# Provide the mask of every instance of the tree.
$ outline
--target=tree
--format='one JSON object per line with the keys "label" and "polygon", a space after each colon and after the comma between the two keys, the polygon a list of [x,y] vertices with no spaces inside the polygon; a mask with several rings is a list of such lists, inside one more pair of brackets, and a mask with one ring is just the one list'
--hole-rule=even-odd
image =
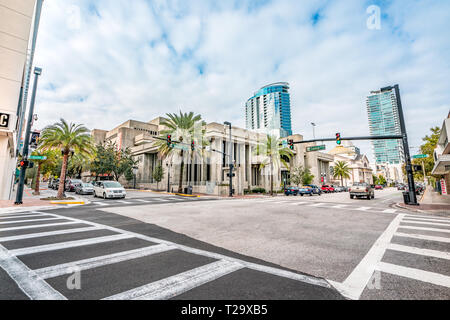
{"label": "tree", "polygon": [[34,163],[36,168],[36,172],[34,178],[33,187],[34,185],[34,190],[33,194],[38,195],[40,194],[40,178],[43,166],[47,163],[52,164],[54,161],[54,154],[55,153],[50,150],[45,151],[43,150],[37,149],[30,155],[34,156],[38,156],[45,157],[45,160],[32,160]]}
{"label": "tree", "polygon": [[305,168],[303,171],[302,180],[303,185],[307,185],[311,184],[314,178],[314,176],[311,172],[309,168]]}
{"label": "tree", "polygon": [[[167,113],[167,118],[163,118],[160,124],[168,129],[160,131],[160,138],[155,143],[161,158],[164,158],[174,154],[178,154],[181,160],[180,169],[178,192],[181,193],[182,189],[183,176],[185,164],[185,158],[189,153],[189,147],[188,147],[193,139],[196,146],[201,146],[208,143],[204,139],[204,127],[205,123],[201,120],[201,115],[196,115],[192,112],[186,113],[182,113],[180,110],[180,115]],[[168,146],[166,141],[167,135],[171,135],[173,141],[179,142],[180,148],[176,149],[171,146]],[[192,160],[195,151],[190,153]]]}
{"label": "tree", "polygon": [[350,173],[351,169],[349,168],[347,163],[344,161],[337,161],[335,164],[333,173],[333,177],[338,178],[340,178],[342,187],[343,185],[343,180],[344,178],[349,179],[350,177]]}
{"label": "tree", "polygon": [[281,162],[286,168],[290,168],[286,160],[286,159],[290,160],[293,156],[293,152],[288,148],[282,146],[282,139],[272,135],[268,134],[263,142],[258,144],[256,147],[256,155],[262,155],[268,158],[267,160],[261,163],[260,167],[261,169],[270,164],[270,193],[273,197],[273,178],[274,166],[279,167]]}
{"label": "tree", "polygon": [[43,131],[41,135],[39,147],[42,150],[59,150],[63,157],[60,179],[61,182],[58,189],[57,198],[62,198],[64,190],[63,191],[66,175],[67,164],[69,155],[72,151],[76,154],[79,154],[83,156],[88,156],[94,152],[94,147],[92,138],[88,129],[81,124],[68,123],[63,119],[59,119],[61,121],[46,127]]}
{"label": "tree", "polygon": [[[427,135],[422,139],[424,142],[420,147],[421,154],[425,154],[429,156],[427,158],[415,159],[412,160],[412,163],[416,165],[424,165],[425,173],[428,176],[430,176],[433,168],[434,168],[435,163],[433,155],[435,149],[440,135],[440,127],[434,127],[430,128],[431,136]],[[418,180],[423,180],[423,170],[419,170],[421,171],[414,172],[414,178]]]}
{"label": "tree", "polygon": [[291,178],[291,182],[296,185],[299,186],[300,184],[307,185],[311,184],[314,178],[314,176],[311,172],[309,168],[304,168],[303,166],[299,166],[291,169],[290,174]]}
{"label": "tree", "polygon": [[161,182],[164,175],[164,170],[161,164],[158,164],[154,169],[153,174],[153,178],[157,183],[157,190],[159,190],[159,182]]}
{"label": "tree", "polygon": [[380,185],[384,185],[386,184],[386,180],[384,176],[380,175],[379,175],[377,179],[377,180],[376,184]]}

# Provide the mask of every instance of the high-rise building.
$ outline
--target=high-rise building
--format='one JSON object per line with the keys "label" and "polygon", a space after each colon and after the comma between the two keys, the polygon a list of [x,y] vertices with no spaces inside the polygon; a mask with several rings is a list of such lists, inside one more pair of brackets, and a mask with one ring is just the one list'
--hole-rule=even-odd
{"label": "high-rise building", "polygon": [[32,79],[31,72],[38,25],[42,0],[0,0],[0,200],[7,200],[13,198],[12,188],[16,176],[17,152],[19,148],[18,141],[25,128],[21,124],[25,123],[24,118],[27,107],[27,96],[29,84]]}
{"label": "high-rise building", "polygon": [[247,100],[245,108],[246,110],[246,128],[252,130],[272,132],[276,130],[280,137],[288,136],[292,134],[291,121],[290,96],[289,91],[289,84],[285,82],[279,82],[264,86],[254,94],[251,98]]}
{"label": "high-rise building", "polygon": [[[370,95],[367,96],[366,102],[368,115],[370,135],[372,136],[391,135],[401,135],[401,131],[398,112],[396,95],[394,89],[385,89],[377,91],[371,91]],[[404,162],[404,158],[403,147],[400,140],[372,140],[372,145],[376,163],[380,163],[399,164]]]}

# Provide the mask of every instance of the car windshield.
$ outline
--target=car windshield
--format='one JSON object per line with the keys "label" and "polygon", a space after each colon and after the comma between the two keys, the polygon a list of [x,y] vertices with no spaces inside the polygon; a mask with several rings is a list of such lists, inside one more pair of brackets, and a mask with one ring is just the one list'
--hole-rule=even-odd
{"label": "car windshield", "polygon": [[105,188],[121,188],[122,186],[121,184],[117,182],[112,181],[110,182],[103,182]]}
{"label": "car windshield", "polygon": [[90,183],[82,183],[81,185],[84,187],[92,187],[94,186]]}

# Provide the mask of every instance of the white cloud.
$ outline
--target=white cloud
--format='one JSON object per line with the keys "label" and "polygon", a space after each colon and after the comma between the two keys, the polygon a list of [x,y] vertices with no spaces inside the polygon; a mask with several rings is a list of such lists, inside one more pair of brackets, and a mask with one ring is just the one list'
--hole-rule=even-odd
{"label": "white cloud", "polygon": [[[440,125],[450,108],[450,45],[448,39],[450,3],[429,1],[397,1],[380,7],[383,17],[380,30],[369,30],[366,26],[368,4],[357,1],[240,1],[105,1],[52,0],[44,3],[35,62],[45,70],[40,81],[37,110],[40,115],[39,126],[50,124],[62,117],[95,128],[110,129],[131,118],[146,121],[169,112],[176,112],[180,109],[200,113],[206,121],[229,121],[244,127],[244,102],[260,87],[270,82],[285,81],[290,83],[293,129],[308,138],[312,137],[311,121],[317,123],[316,136],[332,136],[339,130],[343,136],[368,134],[365,96],[372,90],[396,83],[400,85],[411,146],[417,146],[431,126]],[[371,154],[369,142],[357,142],[363,151]],[[74,23],[73,7],[79,8],[79,23]],[[312,18],[316,13],[320,20],[313,26]]]}

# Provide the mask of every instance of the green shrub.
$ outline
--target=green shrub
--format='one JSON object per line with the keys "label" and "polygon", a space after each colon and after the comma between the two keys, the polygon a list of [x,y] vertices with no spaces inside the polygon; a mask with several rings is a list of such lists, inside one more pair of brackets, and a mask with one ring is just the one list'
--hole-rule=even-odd
{"label": "green shrub", "polygon": [[266,190],[263,188],[254,188],[253,190],[252,188],[252,193],[266,193]]}

